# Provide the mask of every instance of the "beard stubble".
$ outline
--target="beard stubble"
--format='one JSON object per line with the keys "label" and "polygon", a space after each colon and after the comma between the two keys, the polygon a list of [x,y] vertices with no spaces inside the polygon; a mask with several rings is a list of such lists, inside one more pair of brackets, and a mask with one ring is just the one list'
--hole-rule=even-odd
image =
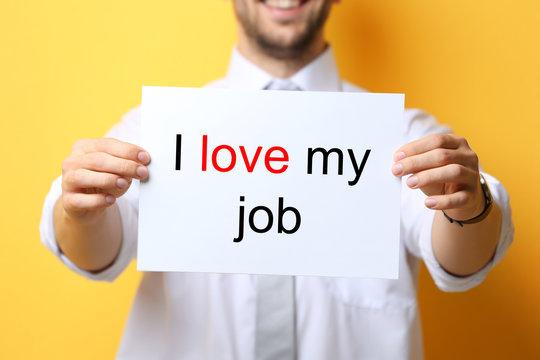
{"label": "beard stubble", "polygon": [[316,39],[320,32],[321,32],[330,12],[331,1],[327,1],[318,13],[313,14],[307,19],[304,28],[290,41],[286,42],[283,40],[272,36],[264,31],[261,27],[256,25],[257,19],[253,19],[246,15],[245,12],[236,8],[236,16],[246,34],[256,45],[260,50],[268,56],[278,59],[288,60],[293,59],[298,59],[305,55]]}

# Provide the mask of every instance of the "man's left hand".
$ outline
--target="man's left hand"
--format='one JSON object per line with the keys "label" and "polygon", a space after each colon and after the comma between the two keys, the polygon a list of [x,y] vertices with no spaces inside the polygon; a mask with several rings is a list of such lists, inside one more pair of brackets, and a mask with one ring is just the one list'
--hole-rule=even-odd
{"label": "man's left hand", "polygon": [[447,215],[456,220],[465,220],[473,218],[481,213],[484,207],[484,196],[481,189],[478,162],[478,157],[464,138],[453,134],[432,134],[402,146],[394,154],[394,164],[391,172],[396,176],[400,177],[411,174],[406,183],[411,189],[420,189],[428,196],[425,200],[426,207],[435,210],[444,210]]}

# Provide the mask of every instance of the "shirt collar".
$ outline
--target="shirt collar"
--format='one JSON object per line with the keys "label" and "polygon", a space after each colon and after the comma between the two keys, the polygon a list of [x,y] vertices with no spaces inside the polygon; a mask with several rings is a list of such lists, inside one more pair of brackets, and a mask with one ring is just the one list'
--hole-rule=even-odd
{"label": "shirt collar", "polygon": [[[329,46],[324,52],[288,79],[303,90],[310,91],[341,91],[341,83],[331,47]],[[252,90],[259,90],[264,88],[272,81],[273,77],[269,74],[245,58],[235,47],[233,50],[226,77],[229,88],[238,88]]]}

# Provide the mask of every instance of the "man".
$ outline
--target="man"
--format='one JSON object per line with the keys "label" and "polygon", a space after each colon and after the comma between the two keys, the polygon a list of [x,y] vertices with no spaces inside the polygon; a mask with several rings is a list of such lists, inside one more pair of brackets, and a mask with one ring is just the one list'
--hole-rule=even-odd
{"label": "man", "polygon": [[[416,296],[416,282],[420,258],[424,260],[437,285],[445,291],[462,291],[479,284],[494,264],[501,259],[512,240],[512,226],[507,194],[497,180],[485,174],[491,190],[490,194],[478,169],[478,158],[463,138],[451,134],[426,113],[408,109],[405,114],[407,143],[395,151],[392,173],[397,177],[408,176],[403,188],[402,233],[399,280],[295,277],[294,293],[293,332],[281,339],[281,323],[261,337],[261,324],[275,315],[271,312],[261,313],[261,277],[246,275],[167,273],[145,273],[128,322],[117,358],[188,359],[419,359],[422,351]],[[136,254],[138,180],[147,178],[150,154],[136,144],[140,141],[140,113],[136,108],[108,133],[112,138],[78,140],[62,165],[63,176],[55,181],[45,203],[41,227],[42,241],[71,269],[91,279],[112,281],[127,266]],[[234,51],[226,78],[213,83],[208,86],[228,88],[336,91],[362,91],[339,79],[331,51],[324,39],[323,27],[334,0],[233,0],[238,23],[238,46]]]}

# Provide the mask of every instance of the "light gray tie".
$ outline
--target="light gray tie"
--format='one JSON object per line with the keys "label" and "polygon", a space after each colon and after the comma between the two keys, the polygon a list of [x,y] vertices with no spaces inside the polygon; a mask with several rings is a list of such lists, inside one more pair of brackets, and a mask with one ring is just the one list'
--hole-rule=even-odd
{"label": "light gray tie", "polygon": [[298,91],[303,90],[291,81],[289,80],[278,79],[274,79],[263,89],[266,90],[289,90]]}
{"label": "light gray tie", "polygon": [[292,360],[296,359],[296,333],[295,322],[294,277],[290,276],[260,275],[257,278],[257,302],[256,325],[255,360]]}
{"label": "light gray tie", "polygon": [[[257,275],[257,294],[255,360],[296,360],[296,337],[295,314],[295,280],[293,276]],[[264,88],[266,90],[301,90],[298,86],[287,80],[275,79]]]}

